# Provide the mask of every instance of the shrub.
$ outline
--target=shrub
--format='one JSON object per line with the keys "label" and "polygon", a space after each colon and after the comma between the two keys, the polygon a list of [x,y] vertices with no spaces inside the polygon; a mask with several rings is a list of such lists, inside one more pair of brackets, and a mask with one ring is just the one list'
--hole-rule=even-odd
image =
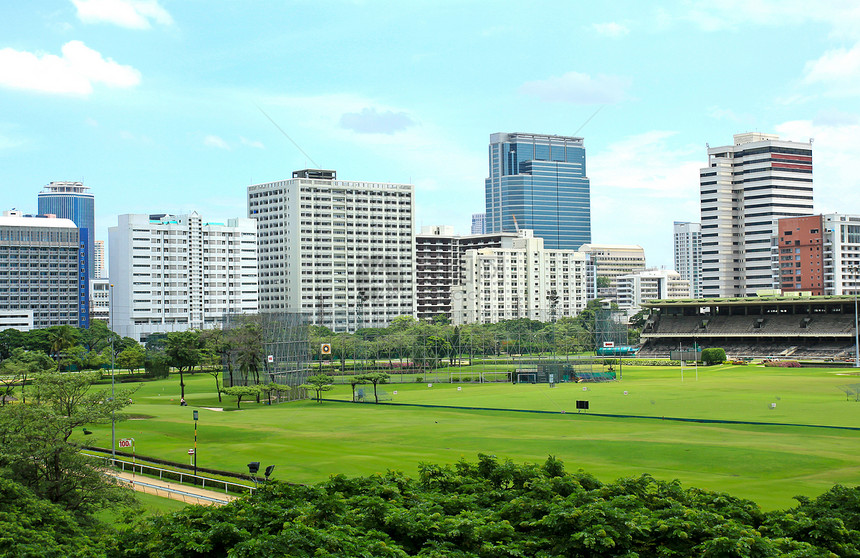
{"label": "shrub", "polygon": [[421,376],[417,376],[415,379],[415,380],[417,383],[421,383],[423,381],[423,377]]}
{"label": "shrub", "polygon": [[702,361],[707,365],[720,364],[726,361],[726,355],[724,349],[720,348],[708,348],[702,350]]}
{"label": "shrub", "polygon": [[773,367],[796,368],[800,368],[801,364],[797,361],[764,361],[764,367]]}

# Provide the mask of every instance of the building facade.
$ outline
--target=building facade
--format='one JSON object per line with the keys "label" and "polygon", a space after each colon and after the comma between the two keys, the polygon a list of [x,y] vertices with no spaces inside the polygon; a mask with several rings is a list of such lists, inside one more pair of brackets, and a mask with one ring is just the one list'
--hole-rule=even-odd
{"label": "building facade", "polygon": [[692,222],[681,222],[675,221],[673,229],[673,244],[675,269],[681,277],[689,282],[689,298],[702,298],[701,285],[701,224]]}
{"label": "building facade", "polygon": [[256,313],[258,308],[256,222],[246,218],[230,219],[225,223],[204,221],[197,212],[186,215],[153,214],[127,214],[118,216],[118,225],[109,229],[110,281],[113,287],[110,293],[112,329],[121,336],[127,336],[143,342],[150,334],[220,327],[225,315],[235,313]]}
{"label": "building facade", "polygon": [[452,226],[425,226],[415,238],[415,261],[416,319],[425,320],[441,315],[453,321],[452,309],[451,288],[461,284],[463,280],[463,259],[467,250],[471,249],[512,247],[512,241],[519,236],[515,233],[480,234],[461,236],[455,234]]}
{"label": "building facade", "polygon": [[53,214],[58,217],[72,220],[80,230],[80,238],[86,243],[87,269],[87,279],[95,277],[95,252],[94,235],[95,231],[94,220],[94,195],[88,191],[91,189],[80,182],[57,181],[47,184],[38,195],[38,214],[43,215]]}
{"label": "building facade", "polygon": [[638,245],[586,244],[579,248],[579,252],[585,254],[587,265],[587,296],[589,300],[598,298],[609,299],[615,299],[617,292],[617,278],[622,275],[629,274],[644,270],[646,266],[645,253],[643,248]]}
{"label": "building facade", "polygon": [[248,216],[258,221],[260,277],[259,306],[262,311],[300,310],[310,314],[312,324],[327,326],[337,332],[351,331],[363,327],[384,327],[396,317],[415,314],[414,265],[414,185],[338,180],[335,171],[307,169],[294,172],[292,179],[252,185],[248,187]]}
{"label": "building facade", "polygon": [[679,273],[673,270],[663,270],[651,269],[632,274],[622,275],[617,278],[617,301],[619,308],[635,312],[641,308],[642,303],[654,300],[677,299],[688,299],[690,290],[689,281],[683,279]]}
{"label": "building facade", "polygon": [[89,293],[90,301],[90,323],[94,320],[100,320],[110,325],[110,287],[108,278],[90,279]]}
{"label": "building facade", "polygon": [[860,215],[826,214],[779,219],[778,232],[773,257],[773,272],[775,280],[783,292],[801,291],[816,295],[851,295],[860,293]]}
{"label": "building facade", "polygon": [[552,321],[558,318],[577,315],[586,305],[586,288],[585,255],[574,250],[553,250],[544,248],[544,239],[532,237],[532,231],[522,230],[509,247],[472,249],[466,251],[463,260],[463,280],[461,285],[452,287],[452,322],[456,325],[475,323],[493,323],[507,319],[528,318],[541,321]]}
{"label": "building facade", "polygon": [[88,301],[83,299],[88,289],[80,288],[83,277],[81,268],[79,228],[70,219],[58,218],[51,216],[26,216],[17,211],[6,211],[0,218],[0,330],[9,327],[20,329],[43,328],[62,325],[86,327],[88,316],[84,319],[82,313],[87,311]]}
{"label": "building facade", "polygon": [[485,234],[486,230],[486,213],[472,213],[471,227],[470,231],[472,235]]}
{"label": "building facade", "polygon": [[708,148],[708,166],[700,170],[701,234],[702,248],[702,295],[708,298],[754,296],[758,290],[774,289],[771,260],[771,242],[777,231],[777,219],[784,217],[795,217],[811,214],[813,205],[812,144],[781,140],[775,135],[757,133],[735,134],[734,145]]}
{"label": "building facade", "polygon": [[95,260],[93,265],[94,275],[90,279],[102,279],[107,278],[105,263],[105,244],[103,240],[94,240],[94,256]]}
{"label": "building facade", "polygon": [[516,232],[521,229],[533,230],[536,237],[543,238],[547,249],[574,249],[591,242],[590,182],[587,177],[583,138],[562,136],[512,133],[496,133],[491,135],[489,150],[489,176],[485,182],[486,214],[485,233]]}

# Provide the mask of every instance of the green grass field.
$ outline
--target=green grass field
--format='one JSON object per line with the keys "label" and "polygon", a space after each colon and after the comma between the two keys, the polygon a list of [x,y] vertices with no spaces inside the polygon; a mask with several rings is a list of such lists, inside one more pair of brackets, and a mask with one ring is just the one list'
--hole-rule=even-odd
{"label": "green grass field", "polygon": [[[188,407],[179,407],[178,378],[142,384],[129,411],[135,419],[117,425],[117,438],[135,437],[138,454],[185,462],[193,442],[192,409],[199,410],[198,465],[244,472],[249,461],[276,465],[274,478],[295,482],[316,482],[333,474],[362,475],[394,469],[415,475],[419,463],[453,463],[460,459],[474,460],[477,453],[488,453],[519,462],[541,462],[550,454],[561,458],[569,469],[585,469],[604,481],[644,473],[755,500],[765,508],[789,507],[795,495],[816,496],[835,483],[860,484],[860,431],[790,426],[707,424],[667,421],[661,417],[678,417],[860,427],[860,402],[848,401],[838,386],[860,382],[860,378],[844,375],[852,369],[784,369],[755,366],[726,366],[705,368],[686,368],[682,384],[679,368],[625,367],[623,380],[604,384],[515,385],[505,384],[397,384],[381,386],[394,403],[543,410],[552,414],[529,413],[306,401],[269,406],[244,401],[239,412],[232,397],[218,403],[212,378],[206,374],[186,378]],[[575,400],[589,399],[592,413],[644,415],[655,418],[613,418],[575,413]],[[109,447],[110,425],[97,427],[85,442]],[[351,398],[349,386],[338,386],[326,396],[347,401]],[[363,387],[372,399],[372,385]]]}

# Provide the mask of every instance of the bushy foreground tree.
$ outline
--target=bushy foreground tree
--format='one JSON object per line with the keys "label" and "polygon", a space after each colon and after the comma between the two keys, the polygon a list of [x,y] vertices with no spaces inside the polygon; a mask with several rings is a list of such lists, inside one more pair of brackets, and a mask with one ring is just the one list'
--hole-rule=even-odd
{"label": "bushy foreground tree", "polygon": [[805,500],[794,510],[764,513],[754,502],[641,476],[604,484],[585,472],[567,473],[559,461],[551,457],[541,466],[518,465],[481,454],[477,463],[460,462],[454,466],[423,465],[416,480],[395,472],[352,479],[337,475],[315,487],[268,483],[254,496],[242,498],[222,507],[190,507],[170,515],[150,518],[124,535],[125,556],[253,556],[512,557],[516,556],[649,557],[828,557],[860,555],[860,491],[839,486],[814,501]]}

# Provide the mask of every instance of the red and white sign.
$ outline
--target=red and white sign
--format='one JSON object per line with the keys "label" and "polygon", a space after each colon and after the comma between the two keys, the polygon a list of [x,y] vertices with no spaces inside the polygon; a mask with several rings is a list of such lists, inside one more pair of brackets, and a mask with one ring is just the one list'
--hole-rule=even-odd
{"label": "red and white sign", "polygon": [[189,449],[188,452],[189,455],[194,455],[195,451],[194,449]]}
{"label": "red and white sign", "polygon": [[268,363],[273,363],[274,361],[274,356],[272,355],[268,355],[267,359]]}
{"label": "red and white sign", "polygon": [[616,344],[612,341],[604,341],[603,343],[603,347],[606,348],[613,348],[615,345]]}
{"label": "red and white sign", "polygon": [[118,441],[118,446],[121,448],[129,448],[133,447],[133,445],[134,439],[122,439]]}

